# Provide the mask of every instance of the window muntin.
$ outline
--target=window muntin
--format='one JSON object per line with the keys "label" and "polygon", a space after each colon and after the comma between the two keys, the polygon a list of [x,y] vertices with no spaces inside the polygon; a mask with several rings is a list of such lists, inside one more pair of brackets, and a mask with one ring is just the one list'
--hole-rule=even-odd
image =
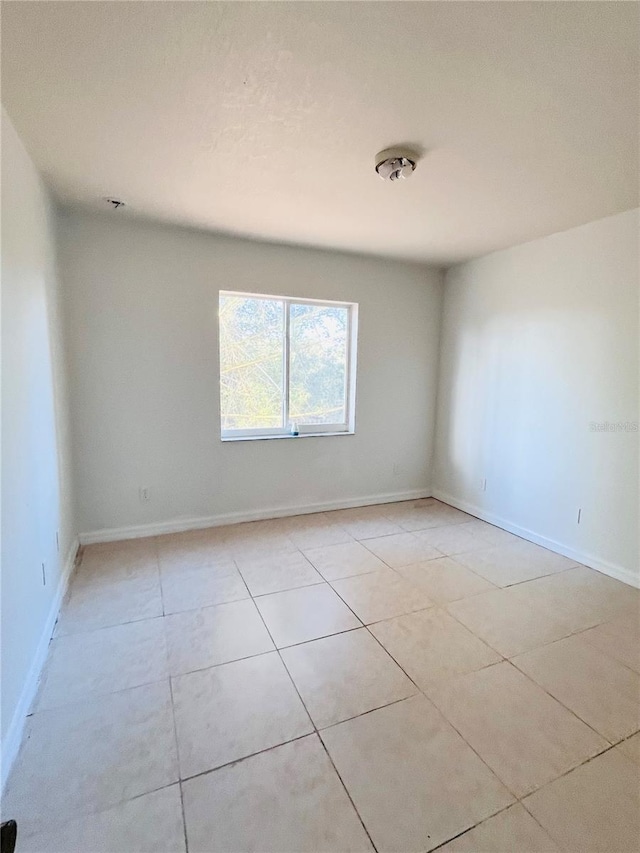
{"label": "window muntin", "polygon": [[219,307],[221,437],[225,439],[260,437],[282,437],[294,434],[350,433],[354,431],[355,364],[357,305],[353,304],[220,291]]}

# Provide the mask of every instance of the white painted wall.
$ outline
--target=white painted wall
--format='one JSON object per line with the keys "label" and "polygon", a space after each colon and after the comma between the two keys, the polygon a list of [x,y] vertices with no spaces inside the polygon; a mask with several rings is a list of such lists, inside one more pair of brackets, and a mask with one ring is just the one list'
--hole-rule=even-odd
{"label": "white painted wall", "polygon": [[[637,209],[457,266],[446,274],[438,400],[435,482],[437,493],[483,516],[560,544],[562,549],[629,580],[640,582],[638,563],[638,464],[639,432],[591,432],[590,423],[638,423],[638,318],[639,298],[638,215]],[[579,507],[583,510],[580,526],[576,522]],[[480,488],[481,479],[488,480],[485,493]]]}
{"label": "white painted wall", "polygon": [[[53,237],[53,213],[47,194],[4,109],[2,113],[2,275],[1,538],[1,612],[2,616],[1,687],[3,781],[18,746],[24,721],[56,617],[75,538],[70,472],[69,436],[66,397],[65,361],[62,347],[58,282]],[[45,563],[46,586],[41,575]],[[55,542],[59,532],[59,551]]]}
{"label": "white painted wall", "polygon": [[[68,309],[75,467],[81,531],[86,532],[237,513],[242,514],[336,502],[375,500],[380,496],[429,491],[437,372],[438,332],[441,304],[441,274],[417,266],[342,254],[258,243],[145,223],[115,212],[98,215],[68,210],[60,219],[60,252]],[[359,302],[359,324],[356,435],[222,443],[219,434],[217,302],[219,289],[224,289]],[[151,489],[151,502],[141,505],[138,495],[139,486]]]}

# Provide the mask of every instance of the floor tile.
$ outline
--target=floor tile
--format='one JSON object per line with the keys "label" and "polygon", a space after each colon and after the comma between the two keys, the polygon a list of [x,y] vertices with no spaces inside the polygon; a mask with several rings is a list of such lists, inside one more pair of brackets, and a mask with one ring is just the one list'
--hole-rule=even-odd
{"label": "floor tile", "polygon": [[184,805],[190,853],[228,853],[234,851],[253,853],[364,853],[372,848],[360,821],[316,734],[278,747],[184,783]]}
{"label": "floor tile", "polygon": [[[249,561],[257,558],[261,558],[268,554],[296,553],[297,547],[284,531],[274,531],[267,533],[254,532],[232,539],[232,553],[234,558],[239,561],[245,560]],[[258,522],[254,524],[263,524],[263,522]]]}
{"label": "floor tile", "polygon": [[181,853],[186,850],[180,791],[180,787],[176,784],[122,803],[107,810],[75,819],[63,825],[51,827],[44,832],[26,837],[19,831],[19,853],[106,853]]}
{"label": "floor tile", "polygon": [[423,587],[429,597],[435,602],[441,604],[475,595],[487,591],[495,589],[494,585],[449,557],[444,557],[399,568],[397,572],[410,581]]}
{"label": "floor tile", "polygon": [[156,541],[159,564],[161,568],[192,568],[203,565],[209,565],[220,560],[227,560],[232,558],[231,545],[231,535],[228,528],[209,528],[204,530],[194,530],[158,537]]}
{"label": "floor tile", "polygon": [[457,730],[516,796],[522,797],[606,748],[607,742],[508,662],[503,662],[438,686],[429,696]]}
{"label": "floor tile", "polygon": [[574,561],[524,540],[514,544],[473,551],[457,555],[458,561],[496,585],[504,587],[565,570],[577,565]]}
{"label": "floor tile", "polygon": [[395,501],[380,505],[379,506],[385,517],[393,521],[394,523],[399,524],[401,519],[405,518],[409,518],[416,514],[438,505],[438,502],[433,498],[423,498],[419,499],[404,501]]}
{"label": "floor tile", "polygon": [[364,507],[336,511],[327,513],[327,517],[341,525],[354,539],[359,540],[383,536],[403,532],[402,528],[384,515],[385,505],[380,506]]}
{"label": "floor tile", "polygon": [[553,782],[525,799],[523,805],[564,850],[582,853],[631,853],[640,849],[640,789],[638,767],[615,750],[610,750]]}
{"label": "floor tile", "polygon": [[437,607],[370,625],[370,630],[419,687],[429,695],[430,689],[435,685],[459,675],[474,671],[499,661],[501,657],[444,611]]}
{"label": "floor tile", "polygon": [[107,543],[85,546],[82,550],[81,561],[76,570],[73,581],[76,585],[91,584],[106,584],[143,577],[157,578],[158,566],[157,550],[154,538],[116,543]]}
{"label": "floor tile", "polygon": [[35,707],[40,710],[58,707],[98,694],[110,693],[169,678],[163,621],[160,617],[97,630],[90,632],[59,637],[52,640]]}
{"label": "floor tile", "polygon": [[176,675],[252,656],[273,650],[274,646],[253,601],[244,600],[196,610],[167,615],[165,621],[170,674]]}
{"label": "floor tile", "polygon": [[471,532],[465,522],[460,524],[453,524],[417,531],[415,535],[445,555],[450,556],[465,552],[491,548],[487,541]]}
{"label": "floor tile", "polygon": [[250,539],[267,541],[275,539],[286,535],[293,517],[277,517],[277,518],[258,520],[229,525],[228,529],[229,533],[228,539],[233,543]]}
{"label": "floor tile", "polygon": [[536,594],[531,582],[495,590],[448,604],[446,609],[475,634],[506,657],[510,657],[567,636],[571,633],[571,625],[563,620],[558,611],[548,609]]}
{"label": "floor tile", "polygon": [[580,634],[559,641],[514,658],[512,663],[589,725],[613,743],[640,730],[640,675],[587,643]]}
{"label": "floor tile", "polygon": [[528,586],[532,600],[535,598],[546,610],[567,624],[573,632],[593,627],[604,622],[632,616],[637,617],[640,605],[640,590],[634,588],[587,567],[581,566],[558,574],[533,580]]}
{"label": "floor tile", "polygon": [[331,520],[328,515],[319,514],[297,516],[287,519],[288,523],[287,532],[289,537],[296,547],[303,551],[335,544],[339,544],[352,541],[350,534],[339,524]]}
{"label": "floor tile", "polygon": [[178,779],[178,770],[173,719],[168,681],[139,687],[86,700],[58,709],[39,712],[28,718],[25,740],[5,792],[3,807],[18,823],[22,834],[51,831],[52,826],[80,815],[107,809],[125,800],[170,784]]}
{"label": "floor tile", "polygon": [[298,551],[269,553],[256,557],[237,557],[237,566],[253,596],[257,596],[315,584],[323,581],[322,577],[316,570],[309,560]]}
{"label": "floor tile", "polygon": [[515,804],[487,820],[440,848],[437,853],[559,853],[560,849],[545,831],[520,804]]}
{"label": "floor tile", "polygon": [[282,657],[312,719],[319,729],[415,694],[417,689],[398,666],[381,647],[367,630],[362,628],[282,650]]}
{"label": "floor tile", "polygon": [[464,523],[472,520],[472,517],[454,508],[436,501],[430,504],[422,504],[403,514],[388,516],[395,521],[404,529],[408,531],[414,531],[447,525]]}
{"label": "floor tile", "polygon": [[416,853],[432,849],[499,810],[513,801],[513,797],[479,758],[424,697],[414,697],[323,730],[321,736],[338,771],[379,853]]}
{"label": "floor tile", "polygon": [[181,778],[201,773],[311,732],[313,727],[277,652],[263,655],[175,677],[172,681]]}
{"label": "floor tile", "polygon": [[616,619],[602,624],[581,633],[581,637],[591,645],[614,658],[640,674],[640,613],[635,613],[628,617]]}
{"label": "floor tile", "polygon": [[441,553],[412,533],[405,533],[365,540],[366,547],[389,566],[395,568],[441,557]]}
{"label": "floor tile", "polygon": [[429,607],[433,604],[421,587],[412,583],[392,570],[386,570],[335,581],[331,584],[339,595],[365,624],[369,624]]}
{"label": "floor tile", "polygon": [[490,544],[495,546],[515,544],[521,541],[521,538],[501,528],[486,522],[479,519],[474,519],[465,524],[465,528],[470,532],[484,539]]}
{"label": "floor tile", "polygon": [[134,558],[151,553],[156,553],[157,545],[157,537],[153,536],[144,537],[102,542],[83,545],[82,550],[85,556],[100,556],[107,559],[117,553],[120,558],[127,556]]}
{"label": "floor tile", "polygon": [[[19,853],[147,853],[186,853],[178,776],[188,808],[190,852],[329,853],[372,850],[353,801],[382,852],[442,851],[625,853],[640,846],[639,807],[629,793],[640,788],[640,591],[587,568],[430,498],[411,501],[252,522],[85,547],[59,620],[23,744],[3,799],[3,813],[19,819]],[[545,830],[514,799],[517,794],[539,809]],[[313,729],[319,727],[342,781]],[[282,652],[277,654],[265,618]]]}
{"label": "floor tile", "polygon": [[385,569],[386,565],[368,549],[358,542],[354,542],[332,545],[306,551],[305,555],[322,575],[328,581]]}
{"label": "floor tile", "polygon": [[72,582],[70,595],[63,605],[55,630],[55,636],[91,631],[101,628],[161,616],[163,612],[159,574],[155,572],[151,575],[136,576],[110,583],[89,584]]}
{"label": "floor tile", "polygon": [[162,593],[164,612],[168,614],[231,602],[249,598],[249,594],[240,574],[232,561],[224,561],[215,564],[184,568],[174,566],[170,569],[162,569],[161,574]]}
{"label": "floor tile", "polygon": [[616,749],[623,752],[623,754],[635,761],[636,763],[640,764],[640,731],[631,737],[622,742]]}
{"label": "floor tile", "polygon": [[362,626],[359,621],[329,585],[323,584],[260,597],[255,600],[277,647],[280,648],[348,630]]}

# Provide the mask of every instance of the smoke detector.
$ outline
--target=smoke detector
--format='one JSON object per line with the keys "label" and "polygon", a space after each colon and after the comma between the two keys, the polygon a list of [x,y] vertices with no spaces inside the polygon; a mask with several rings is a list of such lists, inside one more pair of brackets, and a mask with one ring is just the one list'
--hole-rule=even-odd
{"label": "smoke detector", "polygon": [[389,181],[395,181],[408,178],[416,168],[417,155],[405,149],[397,148],[390,148],[379,153],[376,158],[376,171],[382,180]]}

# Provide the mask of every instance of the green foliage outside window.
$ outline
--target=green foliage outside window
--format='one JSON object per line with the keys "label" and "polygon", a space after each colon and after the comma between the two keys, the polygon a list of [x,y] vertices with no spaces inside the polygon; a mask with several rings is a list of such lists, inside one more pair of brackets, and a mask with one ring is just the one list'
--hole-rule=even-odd
{"label": "green foliage outside window", "polygon": [[[340,424],[346,421],[345,403],[349,324],[348,307],[294,302],[288,304],[281,300],[221,294],[219,308],[221,414],[222,430],[287,429],[290,423],[305,424]],[[285,368],[287,309],[289,314],[289,423],[285,423]]]}

